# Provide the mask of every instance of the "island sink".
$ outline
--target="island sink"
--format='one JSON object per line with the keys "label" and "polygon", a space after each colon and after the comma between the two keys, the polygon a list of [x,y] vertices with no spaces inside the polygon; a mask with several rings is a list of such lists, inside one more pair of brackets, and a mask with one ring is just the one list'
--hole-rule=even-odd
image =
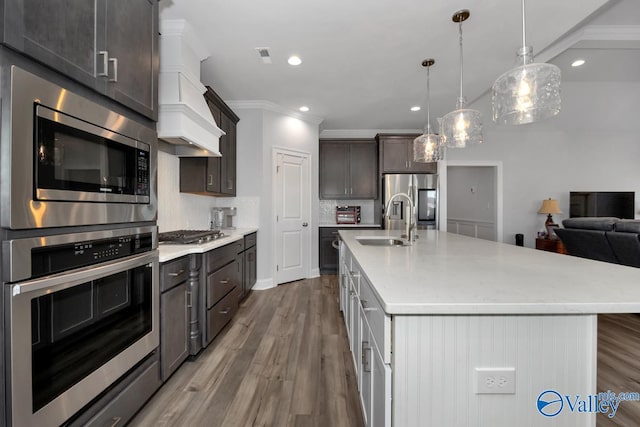
{"label": "island sink", "polygon": [[360,244],[370,246],[385,246],[389,247],[398,246],[405,246],[406,242],[403,240],[395,238],[375,236],[369,237],[360,237],[356,239]]}

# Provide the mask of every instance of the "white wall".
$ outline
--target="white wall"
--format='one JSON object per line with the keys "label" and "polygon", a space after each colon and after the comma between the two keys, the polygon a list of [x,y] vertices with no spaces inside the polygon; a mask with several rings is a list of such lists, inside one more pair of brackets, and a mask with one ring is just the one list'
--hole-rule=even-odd
{"label": "white wall", "polygon": [[491,222],[495,223],[496,217],[496,190],[495,167],[481,167],[449,166],[447,172],[447,180],[448,202],[447,211],[448,219],[454,218],[460,220]]}
{"label": "white wall", "polygon": [[496,126],[491,119],[490,93],[486,95],[472,106],[484,114],[484,144],[463,149],[449,149],[446,154],[448,160],[497,160],[503,162],[504,204],[504,227],[503,242],[515,243],[515,233],[523,233],[525,237],[525,246],[534,247],[536,231],[544,226],[545,216],[536,214],[544,198],[557,198],[564,214],[553,215],[557,224],[569,216],[569,191],[636,191],[636,218],[639,218],[640,194],[640,139],[640,114],[636,103],[640,96],[640,83],[564,82],[562,88],[562,111],[558,116],[542,122],[518,126]]}
{"label": "white wall", "polygon": [[216,199],[212,197],[179,193],[179,158],[174,155],[175,151],[174,146],[159,141],[158,160],[158,218],[157,222],[160,232],[172,231],[182,229],[208,229],[210,225],[210,208],[216,205]]}
{"label": "white wall", "polygon": [[[277,147],[307,152],[311,154],[311,209],[310,230],[314,230],[318,223],[318,142],[319,134],[318,125],[310,123],[276,112],[255,108],[245,109],[233,106],[234,111],[240,118],[237,129],[237,137],[238,157],[237,166],[238,186],[236,199],[219,200],[217,204],[224,202],[231,206],[239,200],[246,199],[258,199],[258,205],[253,211],[252,220],[257,223],[245,223],[240,217],[240,206],[239,208],[237,226],[254,226],[259,228],[258,243],[257,288],[265,288],[273,285],[273,271],[275,267],[273,235],[274,227],[272,213],[273,206],[272,201],[273,188],[272,175],[272,148]],[[318,274],[318,234],[311,231],[311,276]]]}

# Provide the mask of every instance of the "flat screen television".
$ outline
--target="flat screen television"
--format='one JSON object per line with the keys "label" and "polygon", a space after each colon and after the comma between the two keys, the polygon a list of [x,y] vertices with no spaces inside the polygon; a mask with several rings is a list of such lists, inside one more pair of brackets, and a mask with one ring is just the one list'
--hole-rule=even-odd
{"label": "flat screen television", "polygon": [[635,192],[570,192],[570,217],[615,217],[623,219],[634,219],[635,215]]}

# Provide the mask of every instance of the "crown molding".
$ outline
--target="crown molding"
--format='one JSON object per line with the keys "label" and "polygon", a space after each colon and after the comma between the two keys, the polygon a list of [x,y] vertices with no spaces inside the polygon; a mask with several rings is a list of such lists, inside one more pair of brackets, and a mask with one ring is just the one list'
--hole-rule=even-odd
{"label": "crown molding", "polygon": [[319,138],[324,139],[358,138],[373,138],[378,134],[419,134],[423,132],[423,129],[323,129],[320,133]]}
{"label": "crown molding", "polygon": [[[588,47],[592,43],[597,44],[597,42],[608,42],[608,44],[621,43],[638,42],[636,47],[640,47],[640,25],[588,25],[567,35],[543,50],[536,55],[536,62],[546,62],[554,58],[566,50],[579,44],[583,47]],[[594,45],[593,47],[599,47]]]}
{"label": "crown molding", "polygon": [[322,117],[311,114],[297,112],[283,107],[275,103],[269,101],[261,100],[225,101],[226,104],[233,109],[259,109],[274,112],[299,119],[300,120],[308,122],[312,124],[319,125],[323,122],[324,118]]}

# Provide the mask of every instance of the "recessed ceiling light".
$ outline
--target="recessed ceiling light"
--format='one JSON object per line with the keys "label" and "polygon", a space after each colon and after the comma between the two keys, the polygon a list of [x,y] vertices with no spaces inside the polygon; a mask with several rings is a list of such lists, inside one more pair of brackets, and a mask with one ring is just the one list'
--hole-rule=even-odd
{"label": "recessed ceiling light", "polygon": [[575,60],[571,65],[573,67],[578,67],[584,64],[585,62],[585,60],[581,59],[577,59],[579,60]]}
{"label": "recessed ceiling light", "polygon": [[305,106],[302,106],[298,109],[303,112],[308,112],[310,110],[309,107]]}
{"label": "recessed ceiling light", "polygon": [[419,106],[414,106],[409,109],[414,112],[422,110],[421,109],[421,107]]}
{"label": "recessed ceiling light", "polygon": [[295,66],[300,65],[302,62],[301,58],[298,58],[300,57],[294,55],[294,56],[289,57],[288,62],[290,65]]}

